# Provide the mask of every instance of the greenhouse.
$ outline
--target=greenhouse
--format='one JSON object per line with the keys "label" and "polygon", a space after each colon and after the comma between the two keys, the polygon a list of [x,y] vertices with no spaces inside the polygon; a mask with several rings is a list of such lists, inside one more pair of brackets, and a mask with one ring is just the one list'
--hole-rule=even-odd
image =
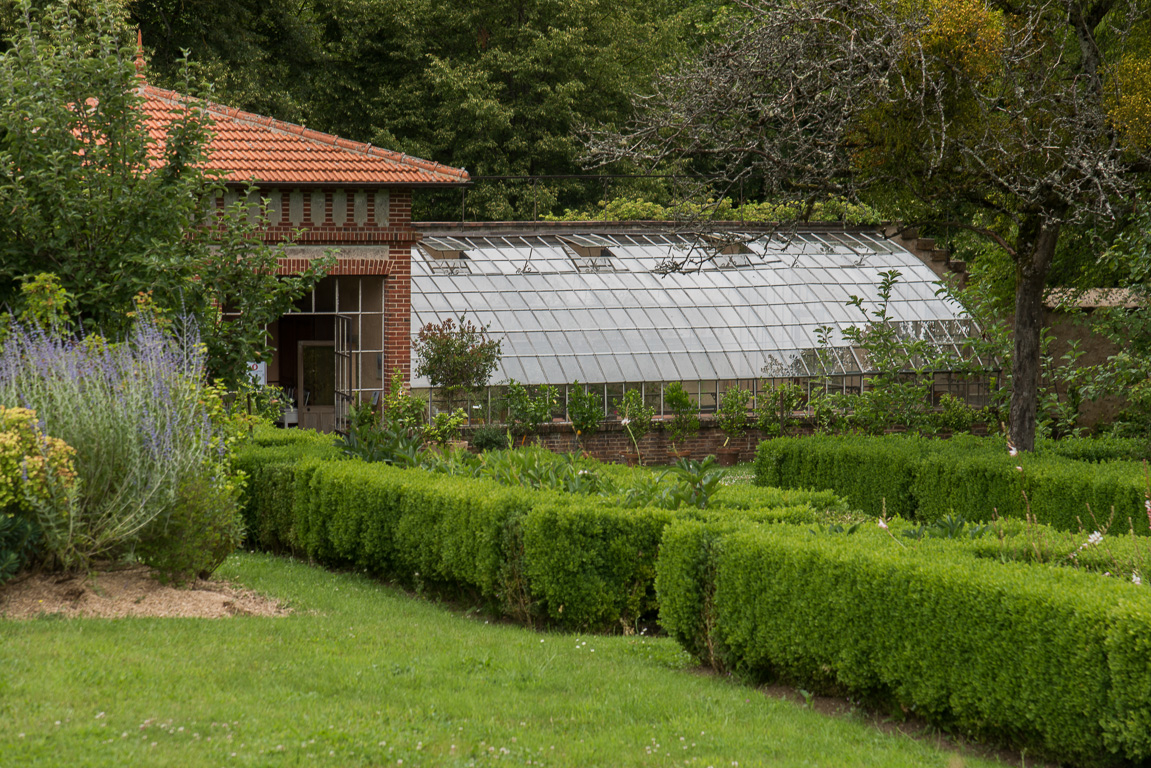
{"label": "greenhouse", "polygon": [[[412,252],[412,330],[464,315],[502,343],[502,359],[492,384],[557,385],[562,395],[573,382],[603,393],[606,413],[627,388],[641,388],[648,403],[663,413],[662,392],[670,382],[682,382],[704,413],[713,412],[724,390],[737,385],[756,394],[784,382],[858,393],[872,372],[866,351],[850,344],[843,331],[864,324],[876,307],[883,274],[898,271],[886,312],[902,339],[926,342],[927,348],[951,361],[942,369],[934,369],[933,400],[948,392],[979,407],[996,381],[997,361],[980,359],[967,342],[978,330],[956,302],[940,291],[939,277],[925,261],[876,229],[812,228],[782,234],[768,231],[678,232],[649,226],[580,228],[462,224],[419,227],[424,237]],[[472,405],[490,411],[500,392],[495,386]],[[430,382],[412,376],[413,390],[427,390]],[[862,306],[850,305],[853,296],[863,299]]]}

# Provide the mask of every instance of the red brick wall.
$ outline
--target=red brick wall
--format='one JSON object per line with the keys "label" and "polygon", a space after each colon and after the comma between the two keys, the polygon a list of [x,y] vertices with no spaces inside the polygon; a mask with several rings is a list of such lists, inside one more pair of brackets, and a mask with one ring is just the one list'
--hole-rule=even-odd
{"label": "red brick wall", "polygon": [[[411,228],[411,191],[402,189],[387,190],[387,214],[376,211],[377,189],[354,190],[318,189],[302,187],[260,191],[261,200],[269,201],[269,224],[262,232],[264,242],[274,244],[290,240],[296,245],[321,246],[384,246],[387,258],[339,257],[330,275],[385,275],[384,313],[385,317],[384,366],[386,383],[395,367],[403,372],[405,382],[410,381],[411,249],[420,236]],[[278,266],[280,274],[298,273],[307,267],[308,258],[280,258]],[[356,223],[356,192],[366,193],[366,211],[361,224]],[[299,224],[294,223],[291,209],[293,193],[297,193]],[[218,199],[217,204],[222,207],[226,200]]]}
{"label": "red brick wall", "polygon": [[[602,424],[599,431],[585,442],[583,449],[596,459],[607,462],[621,462],[623,454],[633,453],[635,449],[623,426],[616,422]],[[714,424],[711,417],[705,415],[700,417],[703,423],[696,436],[676,449],[690,451],[690,458],[701,460],[708,455],[714,455],[724,444],[726,437]],[[670,448],[666,423],[658,421],[639,444],[645,464],[669,464],[668,452]],[[543,427],[539,442],[542,446],[556,452],[579,452],[581,448],[569,423],[554,423]],[[756,447],[762,439],[757,429],[750,429],[743,438],[730,440],[728,448],[739,448],[739,462],[754,461]],[[462,431],[463,440],[469,439],[472,428],[465,427]],[[535,439],[534,435],[527,438],[530,445]]]}
{"label": "red brick wall", "polygon": [[384,283],[384,320],[385,324],[384,355],[385,389],[395,368],[401,369],[405,383],[410,384],[411,332],[410,324],[411,312],[411,266],[410,261],[411,245],[392,248],[392,268]]}

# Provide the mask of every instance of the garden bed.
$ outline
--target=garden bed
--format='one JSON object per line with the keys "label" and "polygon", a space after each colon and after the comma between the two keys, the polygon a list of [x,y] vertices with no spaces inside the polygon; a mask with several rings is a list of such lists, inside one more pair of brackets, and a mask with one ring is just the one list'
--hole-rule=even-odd
{"label": "garden bed", "polygon": [[153,570],[145,566],[94,571],[90,574],[33,573],[22,576],[0,587],[0,619],[30,619],[44,616],[109,618],[138,617],[223,618],[234,616],[283,616],[291,613],[280,602],[225,581],[199,579],[180,588],[162,583]]}

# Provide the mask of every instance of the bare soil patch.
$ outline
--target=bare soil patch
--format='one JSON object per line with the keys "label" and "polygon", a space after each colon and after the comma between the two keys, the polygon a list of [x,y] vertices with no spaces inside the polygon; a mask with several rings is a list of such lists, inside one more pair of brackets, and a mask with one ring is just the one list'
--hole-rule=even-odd
{"label": "bare soil patch", "polygon": [[200,618],[226,618],[232,616],[286,616],[290,611],[274,600],[223,581],[201,580],[179,587],[162,584],[145,565],[128,568],[95,571],[89,574],[34,573],[19,577],[0,587],[0,617],[11,619],[27,619],[50,614],[71,617],[116,618],[134,616]]}

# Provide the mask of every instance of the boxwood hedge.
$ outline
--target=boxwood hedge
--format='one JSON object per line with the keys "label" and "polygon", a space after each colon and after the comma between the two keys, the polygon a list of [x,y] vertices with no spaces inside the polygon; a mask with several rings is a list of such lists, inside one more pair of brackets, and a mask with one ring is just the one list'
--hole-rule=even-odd
{"label": "boxwood hedge", "polygon": [[[774,439],[762,442],[757,450],[755,485],[832,490],[845,496],[851,505],[870,515],[885,514],[929,522],[951,513],[982,522],[996,515],[1021,519],[1028,515],[1063,530],[1100,529],[1110,524],[1113,531],[1149,532],[1149,516],[1143,506],[1150,488],[1143,463],[1123,460],[1086,462],[1067,458],[1048,445],[1038,452],[1010,456],[1002,439],[964,436],[944,441],[900,434],[880,437],[854,436],[822,436]],[[1081,446],[1067,451],[1072,455],[1101,457],[1108,452]]]}
{"label": "boxwood hedge", "polygon": [[[606,498],[557,493],[345,459],[327,438],[279,435],[247,445],[236,458],[249,476],[245,512],[255,544],[292,551],[326,564],[361,569],[414,584],[431,583],[485,598],[509,615],[581,629],[617,629],[657,610],[663,627],[698,659],[756,677],[782,676],[809,686],[829,686],[904,707],[948,728],[1001,738],[1084,765],[1151,760],[1151,592],[1128,581],[1151,564],[1146,537],[1106,537],[1098,543],[1036,523],[1007,519],[978,539],[908,538],[912,524],[893,520],[887,532],[869,524],[860,528],[819,525],[849,515],[841,499],[825,491],[724,488],[709,509],[625,509]],[[851,480],[855,489],[879,489],[918,504],[928,498],[938,509],[1009,503],[1015,492],[1046,486],[1088,500],[1093,487],[1113,488],[1129,479],[1117,465],[1099,465],[1090,482],[1073,483],[1061,457],[1026,457],[1023,473],[989,455],[976,440],[955,441],[950,467],[936,444],[907,440],[852,442],[852,450],[837,453],[829,441],[810,441],[820,459],[807,477],[846,476],[849,463],[865,463],[872,477]],[[760,480],[792,462],[803,465],[794,453],[760,453]],[[1057,506],[1039,494],[1038,509],[1055,518]],[[893,476],[896,466],[912,475],[910,483]],[[970,482],[967,494],[946,488]]]}
{"label": "boxwood hedge", "polygon": [[661,624],[697,657],[759,678],[775,676],[889,700],[948,727],[980,735],[992,735],[1082,764],[1145,760],[1151,752],[1151,596],[1143,587],[1079,570],[1002,562],[976,555],[972,547],[949,541],[924,541],[903,548],[872,527],[853,536],[813,536],[799,526],[757,526],[718,522],[678,521],[665,532],[656,578]]}
{"label": "boxwood hedge", "polygon": [[[705,515],[698,509],[624,508],[605,498],[505,486],[491,480],[449,475],[343,458],[331,441],[301,432],[297,439],[279,432],[266,440],[262,434],[238,452],[237,461],[249,477],[244,506],[250,543],[262,548],[292,552],[330,566],[355,568],[413,585],[426,584],[479,596],[509,615],[528,620],[539,617],[568,628],[614,629],[655,612],[654,573],[662,532],[671,521]],[[818,507],[843,510],[844,502],[832,493],[728,488],[717,494],[714,515],[738,515],[764,522],[817,522],[824,515]]]}

